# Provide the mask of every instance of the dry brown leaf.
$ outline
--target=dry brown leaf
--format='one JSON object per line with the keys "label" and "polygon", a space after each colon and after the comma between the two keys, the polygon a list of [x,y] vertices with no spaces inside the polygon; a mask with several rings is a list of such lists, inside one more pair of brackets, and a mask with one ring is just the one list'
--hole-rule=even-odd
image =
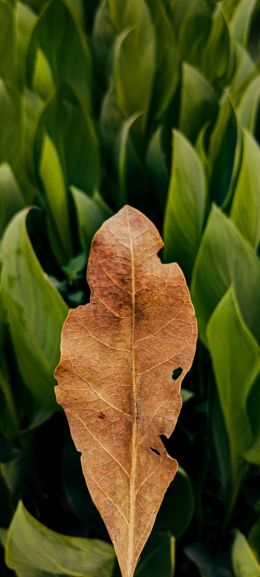
{"label": "dry brown leaf", "polygon": [[[82,453],[81,461],[84,475],[91,495],[104,520],[115,548],[123,577],[132,577],[140,554],[150,533],[165,492],[177,472],[177,462],[168,455],[160,436],[170,436],[175,426],[181,407],[180,384],[193,361],[197,336],[197,326],[189,293],[183,274],[177,264],[162,264],[157,255],[163,244],[160,235],[152,223],[140,211],[126,205],[114,216],[105,222],[94,237],[89,259],[87,279],[91,290],[91,303],[70,311],[63,327],[61,343],[62,356],[55,373],[60,385],[56,389],[57,402],[64,408],[77,449]],[[173,370],[181,368],[183,372],[175,381],[172,377]]]}

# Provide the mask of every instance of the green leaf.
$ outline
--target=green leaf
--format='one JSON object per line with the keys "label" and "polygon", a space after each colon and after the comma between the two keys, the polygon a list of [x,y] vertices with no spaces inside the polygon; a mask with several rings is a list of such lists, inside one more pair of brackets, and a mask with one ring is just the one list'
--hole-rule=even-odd
{"label": "green leaf", "polygon": [[25,383],[35,397],[48,409],[54,410],[56,405],[53,387],[55,383],[53,372],[59,358],[59,348],[61,328],[67,312],[67,307],[59,294],[48,279],[34,253],[28,234],[26,226],[28,211],[24,210],[17,214],[8,227],[5,233],[2,244],[2,270],[1,285],[3,301],[7,311],[7,317],[19,368]]}
{"label": "green leaf", "polygon": [[169,105],[176,89],[179,76],[179,56],[174,31],[169,19],[166,9],[162,0],[147,0],[148,5],[151,12],[152,18],[154,24],[156,36],[156,66],[150,110],[150,120],[154,128],[162,117]]}
{"label": "green leaf", "polygon": [[27,53],[30,40],[31,36],[36,20],[36,14],[27,6],[23,2],[19,1],[16,4],[16,16],[17,38],[17,55],[16,53],[17,62],[16,75],[18,84],[22,86],[26,83],[26,71]]}
{"label": "green leaf", "polygon": [[41,156],[39,166],[39,174],[43,185],[48,211],[48,225],[49,233],[53,248],[56,256],[60,262],[65,262],[71,258],[72,254],[72,242],[70,226],[69,201],[61,164],[56,147],[47,133],[43,138]]}
{"label": "green leaf", "polygon": [[155,34],[149,11],[144,0],[130,0],[125,12],[124,27],[116,41],[114,67],[114,86],[117,100],[119,107],[126,118],[136,113],[143,113],[137,125],[143,132],[145,129],[148,111],[151,99],[155,69]]}
{"label": "green leaf", "polygon": [[203,58],[202,69],[208,80],[216,85],[216,87],[223,89],[230,81],[235,69],[235,52],[233,43],[229,33],[229,29],[220,5],[217,6],[213,16],[211,30],[208,41],[203,50]]}
{"label": "green leaf", "polygon": [[112,216],[112,212],[97,191],[92,198],[91,198],[73,186],[71,190],[73,198],[75,203],[79,228],[79,233],[82,249],[88,252],[94,234],[106,219]]}
{"label": "green leaf", "polygon": [[135,577],[159,577],[173,577],[175,561],[175,541],[171,534],[156,532],[152,533],[145,548],[140,562],[135,573]]}
{"label": "green leaf", "polygon": [[22,208],[24,207],[25,203],[24,199],[11,168],[9,164],[5,163],[0,165],[0,238],[2,235],[5,227],[8,223],[12,216]]}
{"label": "green leaf", "polygon": [[235,290],[243,317],[250,330],[260,342],[260,329],[258,320],[260,312],[260,305],[258,297],[260,282],[260,269],[258,260],[252,248],[243,238],[232,222],[213,204],[211,212],[200,246],[193,272],[191,291],[198,321],[200,338],[206,345],[206,328],[210,317],[218,303],[224,295],[231,283],[234,283]]}
{"label": "green leaf", "polygon": [[246,48],[247,46],[250,27],[251,22],[255,8],[257,4],[257,0],[241,0],[238,4],[233,15],[230,25],[231,32],[235,39]]}
{"label": "green leaf", "polygon": [[130,142],[131,128],[135,123],[142,115],[138,113],[133,115],[123,123],[122,128],[119,135],[119,141],[117,154],[118,162],[118,179],[119,183],[118,188],[118,200],[117,205],[119,209],[126,203],[127,199],[127,165],[128,155],[127,155]]}
{"label": "green leaf", "polygon": [[217,98],[213,89],[201,73],[187,63],[183,63],[181,94],[179,125],[179,129],[194,143],[202,126],[207,122],[212,122],[216,117],[218,106]]}
{"label": "green leaf", "polygon": [[203,0],[175,0],[172,4],[173,18],[173,22],[176,32],[179,37],[179,44],[183,60],[188,62],[199,68],[201,67],[201,62],[211,25],[211,10],[207,3]]}
{"label": "green leaf", "polygon": [[252,134],[254,134],[257,122],[257,118],[259,106],[260,98],[260,75],[253,79],[246,89],[240,101],[238,109],[238,117],[240,122],[243,127],[248,129]]}
{"label": "green leaf", "polygon": [[236,534],[232,549],[232,563],[234,572],[236,577],[260,577],[260,565],[255,556],[246,539],[243,534],[236,530]]}
{"label": "green leaf", "polygon": [[0,61],[0,77],[6,80],[10,80],[14,72],[16,61],[15,63],[16,51],[16,44],[17,36],[16,38],[15,17],[15,6],[10,1],[0,0],[0,28],[1,32],[0,37],[0,52],[1,56]]}
{"label": "green leaf", "polygon": [[149,191],[151,191],[155,208],[158,206],[160,212],[164,213],[167,198],[169,181],[169,174],[166,162],[166,157],[162,145],[162,126],[160,126],[153,135],[149,143],[146,155],[146,172],[148,180]]}
{"label": "green leaf", "polygon": [[236,147],[238,136],[237,122],[235,112],[229,99],[226,95],[221,103],[218,117],[210,139],[209,154],[210,176],[210,187],[212,198],[218,205],[222,205],[227,198],[232,178],[235,162]]}
{"label": "green leaf", "polygon": [[[213,364],[219,398],[229,442],[230,452],[230,465],[232,473],[233,487],[238,483],[243,472],[243,453],[250,445],[253,439],[253,435],[247,413],[247,399],[255,379],[260,369],[260,348],[245,324],[240,311],[233,288],[231,286],[214,311],[208,323],[207,334],[208,345]],[[239,350],[239,362],[236,361]]]}
{"label": "green leaf", "polygon": [[227,433],[219,398],[215,385],[211,384],[214,386],[214,392],[212,389],[212,396],[210,399],[208,421],[212,442],[214,467],[216,470],[217,477],[219,480],[221,489],[220,496],[225,505],[228,503],[232,489],[232,481],[230,473],[230,452]]}
{"label": "green leaf", "polygon": [[100,167],[99,148],[94,126],[93,122],[87,111],[83,109],[72,91],[67,87],[61,87],[48,102],[44,109],[38,125],[35,144],[35,148],[36,164],[38,164],[42,149],[44,136],[47,132],[53,142],[57,150],[60,160],[65,181],[68,187],[73,185],[91,195],[94,191],[99,189],[100,179]]}
{"label": "green leaf", "polygon": [[55,90],[55,84],[52,72],[51,67],[43,51],[39,47],[36,52],[32,77],[32,89],[40,95],[44,99],[48,99],[52,94]]}
{"label": "green leaf", "polygon": [[194,149],[180,132],[174,131],[172,170],[164,223],[165,257],[168,262],[177,261],[182,268],[187,278],[190,278],[192,271],[194,262],[199,245],[205,216],[206,202],[207,194],[205,176],[201,163]]}
{"label": "green leaf", "polygon": [[243,139],[243,152],[241,168],[238,178],[231,210],[231,218],[242,234],[256,250],[260,240],[260,177],[259,173],[260,151],[256,142],[248,132],[244,130]]}
{"label": "green leaf", "polygon": [[257,558],[260,559],[260,517],[253,526],[250,531],[248,540],[249,540],[250,547],[252,548]]}
{"label": "green leaf", "polygon": [[36,575],[46,572],[57,575],[66,575],[78,577],[111,577],[114,563],[114,552],[112,546],[107,543],[93,539],[87,539],[62,535],[49,529],[29,514],[21,501],[18,506],[8,531],[6,547],[6,558],[7,566],[24,576],[31,575],[29,571],[37,571]]}
{"label": "green leaf", "polygon": [[0,124],[1,128],[0,135],[0,163],[4,162],[8,162],[14,170],[18,165],[21,157],[21,144],[23,140],[23,125],[22,100],[18,91],[14,88],[7,85],[0,78]]}
{"label": "green leaf", "polygon": [[[239,109],[239,102],[251,81],[257,76],[257,70],[255,64],[251,58],[249,54],[242,46],[237,44],[236,47],[236,59],[237,61],[236,70],[229,90],[230,98],[236,109],[237,113]],[[239,120],[239,114],[238,117]]]}
{"label": "green leaf", "polygon": [[91,61],[90,51],[85,38],[79,28],[70,11],[62,0],[51,0],[41,14],[36,23],[30,43],[28,54],[28,68],[31,85],[34,83],[35,63],[38,54],[39,59],[39,49],[43,52],[49,64],[57,88],[62,84],[66,83],[73,88],[83,107],[87,110],[91,110],[91,86],[92,82]]}
{"label": "green leaf", "polygon": [[166,531],[171,533],[177,540],[181,537],[188,527],[192,519],[194,507],[194,496],[192,484],[190,479],[186,472],[179,466],[177,474],[173,483],[171,483],[165,495],[157,516],[155,524],[155,530],[160,531]]}

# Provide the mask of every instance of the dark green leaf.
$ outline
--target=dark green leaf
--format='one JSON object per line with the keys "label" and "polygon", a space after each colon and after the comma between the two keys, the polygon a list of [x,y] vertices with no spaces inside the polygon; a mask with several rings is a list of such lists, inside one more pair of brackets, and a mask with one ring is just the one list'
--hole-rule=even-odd
{"label": "dark green leaf", "polygon": [[[224,296],[214,311],[208,323],[207,334],[208,345],[212,360],[222,412],[229,441],[230,455],[230,465],[234,487],[239,483],[243,468],[243,452],[249,447],[253,440],[253,435],[247,413],[246,405],[248,396],[260,369],[260,350],[258,345],[243,321],[233,288],[231,287]],[[236,361],[239,350],[239,363]]]}
{"label": "dark green leaf", "polygon": [[199,131],[204,123],[211,122],[215,119],[218,107],[217,98],[213,89],[202,74],[196,69],[184,62],[183,66],[181,96],[179,126],[180,130],[193,142],[196,140]]}

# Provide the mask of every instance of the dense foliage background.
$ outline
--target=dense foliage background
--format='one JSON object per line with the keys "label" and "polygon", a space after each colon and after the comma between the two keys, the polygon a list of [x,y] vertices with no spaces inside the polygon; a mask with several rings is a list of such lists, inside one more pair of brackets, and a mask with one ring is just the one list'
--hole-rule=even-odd
{"label": "dense foliage background", "polygon": [[165,240],[163,259],[180,263],[190,286],[198,320],[200,339],[193,368],[184,383],[182,413],[172,439],[166,442],[169,452],[179,460],[180,470],[166,496],[135,577],[201,576],[206,577],[260,577],[260,506],[259,467],[260,463],[259,308],[260,267],[257,255],[260,233],[260,157],[258,143],[260,136],[260,2],[254,0],[105,0],[26,0],[0,0],[0,233],[1,237],[0,350],[0,518],[3,557],[0,576],[37,577],[64,575],[83,577],[114,577],[119,574],[104,525],[90,499],[64,415],[55,402],[53,371],[59,359],[60,330],[68,309],[89,300],[85,274],[91,237],[103,221],[127,202],[142,210],[159,228]]}

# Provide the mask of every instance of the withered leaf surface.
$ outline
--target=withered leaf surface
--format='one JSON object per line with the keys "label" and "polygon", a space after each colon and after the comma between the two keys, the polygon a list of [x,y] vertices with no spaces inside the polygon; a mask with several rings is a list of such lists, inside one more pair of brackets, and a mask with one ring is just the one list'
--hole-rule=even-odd
{"label": "withered leaf surface", "polygon": [[183,274],[177,264],[162,264],[157,254],[164,244],[153,224],[140,212],[130,206],[126,206],[103,224],[93,239],[89,260],[87,277],[91,292],[91,303],[71,310],[63,326],[61,345],[62,356],[55,373],[59,384],[56,388],[57,401],[64,408],[77,449],[82,453],[81,461],[84,475],[91,495],[104,520],[115,548],[123,577],[132,577],[140,554],[152,528],[165,492],[176,473],[178,463],[168,455],[160,436],[170,436],[175,426],[181,408],[180,385],[193,360],[197,336],[197,326],[189,293]]}

